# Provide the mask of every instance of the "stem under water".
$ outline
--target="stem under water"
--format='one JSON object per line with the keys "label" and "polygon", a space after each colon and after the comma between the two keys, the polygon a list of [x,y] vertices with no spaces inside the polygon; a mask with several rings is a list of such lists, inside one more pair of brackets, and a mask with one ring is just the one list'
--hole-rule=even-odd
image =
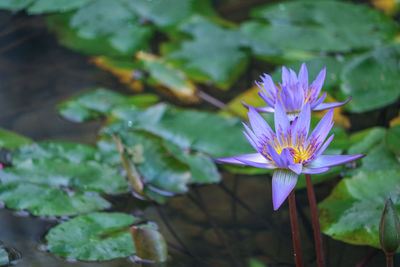
{"label": "stem under water", "polygon": [[302,255],[300,237],[299,227],[298,223],[296,207],[295,200],[295,194],[293,189],[292,191],[289,195],[289,202],[290,218],[292,231],[292,235],[294,251],[296,266],[299,267],[304,267],[303,257]]}
{"label": "stem under water", "polygon": [[386,258],[386,266],[389,267],[394,267],[393,256],[393,254],[388,255],[387,253]]}
{"label": "stem under water", "polygon": [[322,241],[322,237],[320,228],[318,211],[316,201],[314,190],[310,174],[305,174],[307,186],[307,192],[310,206],[314,235],[315,248],[317,256],[317,261],[318,267],[325,267],[326,265],[326,261],[325,261],[323,245]]}

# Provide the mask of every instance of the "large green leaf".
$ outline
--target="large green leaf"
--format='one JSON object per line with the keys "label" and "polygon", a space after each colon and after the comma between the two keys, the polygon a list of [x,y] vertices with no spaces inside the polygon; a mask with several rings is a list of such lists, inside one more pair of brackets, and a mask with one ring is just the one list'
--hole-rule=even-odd
{"label": "large green leaf", "polygon": [[1,1],[0,2],[0,9],[10,10],[11,11],[19,11],[26,8],[28,6],[33,2],[35,1],[33,0],[3,0]]}
{"label": "large green leaf", "polygon": [[97,88],[83,93],[63,102],[58,105],[58,112],[65,118],[74,122],[81,122],[92,119],[95,119],[110,112],[114,107],[125,105],[131,105],[141,107],[145,107],[155,103],[159,100],[156,95],[148,94],[144,94],[128,96],[102,88]]}
{"label": "large green leaf", "polygon": [[386,135],[386,142],[390,150],[392,150],[398,157],[400,154],[400,125],[396,125],[396,126],[391,127],[388,131]]}
{"label": "large green leaf", "polygon": [[[337,1],[293,1],[269,5],[262,7],[257,7],[252,14],[256,21],[245,22],[240,29],[248,36],[248,44],[257,55],[269,57],[279,56],[288,59],[307,59],[311,54],[321,52],[348,52],[354,49],[363,49],[378,46],[394,38],[399,26],[392,20],[381,13],[366,6]],[[275,46],[282,51],[278,54],[272,50]]]}
{"label": "large green leaf", "polygon": [[176,193],[182,193],[188,191],[186,186],[190,178],[190,172],[188,166],[169,154],[169,151],[164,146],[162,139],[145,132],[132,131],[119,134],[123,143],[131,155],[133,161],[144,180],[161,189]]}
{"label": "large green leaf", "polygon": [[391,196],[399,213],[400,210],[399,186],[400,180],[400,171],[387,169],[382,171],[360,172],[355,177],[343,179],[334,189],[330,196],[319,204],[321,228],[324,233],[329,235],[334,238],[340,240],[353,244],[364,245],[368,245],[380,248],[378,232],[379,222],[387,197]]}
{"label": "large green leaf", "polygon": [[166,54],[166,58],[178,66],[182,67],[188,76],[193,79],[200,82],[211,82],[222,88],[227,88],[241,75],[248,65],[248,54],[241,50],[242,34],[236,30],[224,28],[200,16],[194,16],[188,22],[180,26],[180,30],[185,33],[191,35],[194,39],[184,41],[179,44],[179,49]]}
{"label": "large green leaf", "polygon": [[125,131],[129,129],[139,129],[148,131],[161,137],[169,141],[183,149],[188,149],[205,153],[215,158],[229,156],[253,152],[252,148],[242,133],[243,127],[238,119],[234,118],[228,118],[214,113],[202,111],[185,109],[180,109],[164,104],[158,104],[145,110],[133,109],[117,109],[113,111],[112,115],[120,119],[119,121],[109,124],[105,131],[113,131],[111,132]]}
{"label": "large green leaf", "polygon": [[54,188],[47,185],[33,183],[28,180],[17,182],[0,183],[0,200],[9,208],[17,210],[27,210],[34,215],[55,216],[66,216],[106,209],[110,207],[110,204],[104,199],[96,194],[77,193],[64,191],[58,188]]}
{"label": "large green leaf", "polygon": [[52,12],[65,12],[76,9],[82,7],[95,0],[34,0],[36,1],[32,1],[32,5],[28,8],[28,13],[35,14],[40,14]]}
{"label": "large green leaf", "polygon": [[0,128],[0,147],[4,148],[13,149],[21,146],[28,145],[32,143],[32,140],[26,137],[20,135],[11,131],[6,130]]}
{"label": "large green leaf", "polygon": [[130,256],[135,253],[135,249],[133,243],[129,230],[129,226],[136,220],[133,216],[121,213],[91,213],[91,214],[79,216],[52,228],[46,236],[48,247],[51,253],[67,258],[73,258],[81,260],[94,261],[101,261]]}
{"label": "large green leaf", "polygon": [[392,45],[380,47],[373,51],[357,57],[350,61],[343,69],[341,91],[346,96],[351,96],[354,98],[344,107],[353,112],[363,112],[379,108],[390,104],[396,101],[400,95],[400,89],[398,85],[400,82],[400,71],[398,67],[398,62],[400,59],[400,45],[394,44]]}

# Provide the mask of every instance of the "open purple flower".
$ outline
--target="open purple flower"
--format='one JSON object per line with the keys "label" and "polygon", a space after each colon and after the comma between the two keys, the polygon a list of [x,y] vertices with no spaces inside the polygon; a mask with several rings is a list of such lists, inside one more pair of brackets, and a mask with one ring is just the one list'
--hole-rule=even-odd
{"label": "open purple flower", "polygon": [[296,185],[299,173],[312,174],[320,173],[328,171],[330,167],[346,163],[363,157],[365,155],[322,155],[332,140],[334,136],[333,134],[325,141],[333,125],[333,109],[329,110],[308,137],[311,117],[310,103],[307,102],[299,115],[290,123],[289,119],[281,102],[277,101],[275,108],[274,118],[275,124],[275,133],[258,112],[250,105],[248,115],[252,130],[243,122],[245,129],[244,134],[257,153],[251,154],[246,154],[218,159],[218,161],[226,163],[245,165],[268,169],[275,169],[272,179],[272,184],[273,204],[274,210],[278,209]]}
{"label": "open purple flower", "polygon": [[[308,71],[305,63],[303,63],[297,76],[295,72],[291,69],[288,70],[286,67],[282,66],[282,83],[279,83],[279,87],[275,85],[270,75],[264,73],[264,76],[260,77],[262,81],[255,81],[260,90],[259,95],[265,102],[269,106],[265,107],[258,107],[254,108],[259,112],[266,113],[273,113],[275,104],[279,99],[281,100],[284,108],[289,117],[292,121],[300,112],[305,104],[309,103],[312,110],[316,111],[333,108],[343,105],[348,102],[351,98],[347,99],[345,102],[323,103],[326,97],[326,91],[322,96],[318,98],[324,82],[326,73],[326,68],[323,68],[309,87],[308,80]],[[247,107],[250,106],[244,103],[242,103]]]}

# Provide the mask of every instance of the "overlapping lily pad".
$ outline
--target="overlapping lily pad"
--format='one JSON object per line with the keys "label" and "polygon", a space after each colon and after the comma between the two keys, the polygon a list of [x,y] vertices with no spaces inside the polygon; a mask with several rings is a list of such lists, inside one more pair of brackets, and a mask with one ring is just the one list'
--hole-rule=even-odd
{"label": "overlapping lily pad", "polygon": [[13,149],[22,146],[31,144],[33,141],[30,139],[14,132],[3,129],[0,129],[0,147],[3,148]]}
{"label": "overlapping lily pad", "polygon": [[384,46],[355,58],[351,61],[343,68],[341,90],[344,95],[353,97],[352,101],[348,103],[345,107],[351,111],[359,113],[376,109],[390,104],[396,101],[400,95],[400,89],[398,85],[400,82],[400,72],[398,66],[398,61],[400,58],[400,45],[394,44],[392,45]]}
{"label": "overlapping lily pad", "polygon": [[193,40],[185,40],[177,44],[180,48],[165,55],[167,59],[171,61],[177,66],[182,68],[189,77],[196,81],[201,82],[214,83],[219,87],[227,89],[244,71],[247,67],[248,63],[248,54],[240,48],[243,47],[242,43],[243,35],[238,31],[234,29],[226,29],[200,16],[191,17],[191,20],[180,26],[181,31],[192,36]]}
{"label": "overlapping lily pad", "polygon": [[348,243],[360,245],[369,245],[375,247],[380,248],[378,231],[380,217],[382,213],[387,197],[391,196],[398,212],[400,211],[400,200],[399,195],[400,171],[387,169],[385,170],[367,172],[363,171],[351,178],[343,179],[335,188],[329,197],[319,204],[321,228],[323,232],[336,239],[344,241]]}
{"label": "overlapping lily pad", "polygon": [[150,94],[145,94],[129,96],[125,96],[116,92],[115,92],[101,88],[97,88],[81,94],[59,104],[58,109],[60,115],[73,122],[81,122],[92,119],[98,118],[106,113],[108,113],[117,106],[124,105],[131,105],[141,107],[146,107],[158,101],[158,97]]}
{"label": "overlapping lily pad", "polygon": [[135,253],[135,249],[133,243],[129,230],[129,226],[136,222],[133,216],[121,213],[92,213],[74,218],[51,229],[46,236],[50,252],[63,257],[91,261],[101,261],[130,256]]}
{"label": "overlapping lily pad", "polygon": [[349,52],[355,49],[365,49],[375,47],[394,39],[399,26],[390,18],[377,11],[361,5],[337,1],[295,1],[274,4],[256,8],[252,14],[256,20],[244,23],[241,28],[242,32],[248,35],[249,45],[256,55],[275,58],[276,54],[262,48],[278,47],[281,51],[277,57],[289,59],[305,59],[320,52]]}

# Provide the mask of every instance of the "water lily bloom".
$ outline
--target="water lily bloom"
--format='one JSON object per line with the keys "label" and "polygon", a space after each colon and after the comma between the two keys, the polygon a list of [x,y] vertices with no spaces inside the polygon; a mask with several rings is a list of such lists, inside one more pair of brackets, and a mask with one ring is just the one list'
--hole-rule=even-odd
{"label": "water lily bloom", "polygon": [[[319,111],[336,107],[343,105],[348,102],[352,98],[350,98],[343,102],[327,103],[323,103],[326,97],[326,92],[320,97],[319,97],[325,78],[326,72],[326,68],[324,67],[309,87],[308,80],[308,71],[305,63],[303,63],[297,76],[295,72],[291,69],[288,70],[284,65],[282,68],[282,83],[275,85],[270,75],[264,73],[264,76],[260,76],[262,82],[256,81],[256,85],[260,88],[259,95],[265,102],[269,106],[265,107],[258,107],[254,108],[259,112],[266,113],[273,113],[275,104],[279,100],[281,100],[290,120],[293,120],[300,112],[307,102],[310,104],[311,110]],[[242,103],[247,107],[250,106],[244,103]]]}
{"label": "water lily bloom", "polygon": [[273,204],[274,210],[278,209],[296,185],[299,174],[303,173],[308,174],[314,174],[328,171],[330,167],[346,163],[363,157],[365,155],[322,155],[332,140],[334,136],[333,134],[325,141],[333,125],[333,109],[329,110],[309,135],[309,131],[311,116],[311,104],[307,102],[299,115],[291,123],[280,100],[276,102],[274,115],[275,133],[268,124],[256,110],[250,105],[248,115],[251,128],[243,122],[246,131],[242,132],[257,152],[252,154],[246,154],[218,159],[220,162],[243,165],[249,165],[255,167],[269,169],[274,169],[272,180],[272,186]]}

